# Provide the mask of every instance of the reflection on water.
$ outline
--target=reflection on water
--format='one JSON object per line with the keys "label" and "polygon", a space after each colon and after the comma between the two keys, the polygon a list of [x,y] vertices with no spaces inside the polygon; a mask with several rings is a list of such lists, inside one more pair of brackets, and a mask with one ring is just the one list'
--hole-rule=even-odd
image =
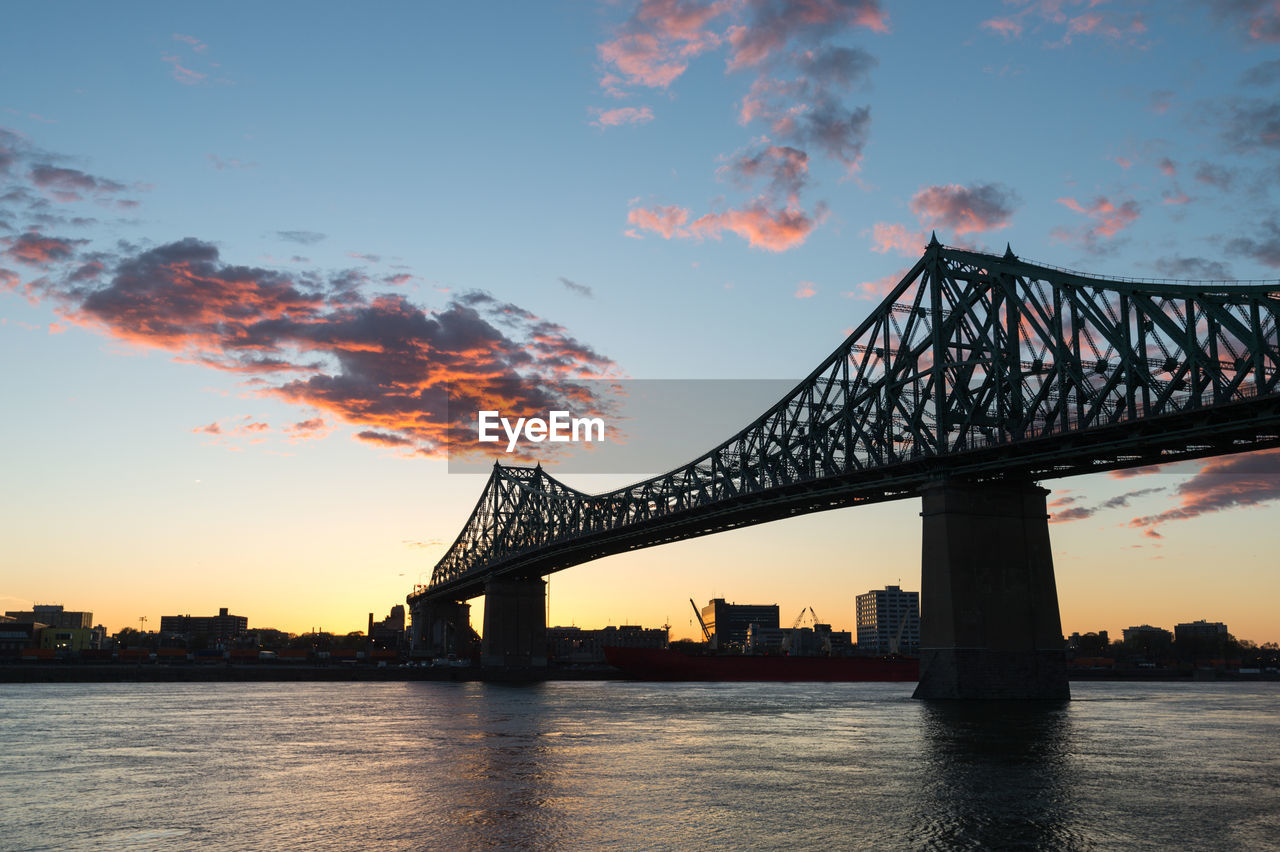
{"label": "reflection on water", "polygon": [[548,718],[537,701],[539,686],[516,687],[497,685],[486,688],[472,684],[447,697],[443,713],[453,712],[449,725],[458,732],[452,746],[441,751],[437,783],[423,786],[424,810],[445,801],[449,812],[448,824],[435,827],[442,833],[453,835],[472,848],[553,849],[564,828],[558,826],[562,816],[550,799],[557,772],[557,751],[549,745]]}
{"label": "reflection on water", "polygon": [[1072,801],[1070,781],[1071,725],[1068,702],[931,702],[924,704],[921,731],[928,776],[919,837],[923,846],[946,849],[1004,847],[1042,849],[1078,848],[1086,843]]}
{"label": "reflection on water", "polygon": [[649,684],[600,682],[509,686],[461,683],[9,685],[0,692],[0,849],[423,849],[630,850],[935,848],[939,849],[1266,848],[1280,835],[1280,721],[1275,713],[1278,684],[1079,684],[1070,703],[1044,705],[927,703],[910,700],[911,684]]}

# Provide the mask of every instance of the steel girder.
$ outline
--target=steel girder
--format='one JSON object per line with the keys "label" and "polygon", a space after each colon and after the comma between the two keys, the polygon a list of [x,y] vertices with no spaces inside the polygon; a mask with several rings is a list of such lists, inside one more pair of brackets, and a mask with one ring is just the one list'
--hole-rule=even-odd
{"label": "steel girder", "polygon": [[1280,284],[1176,284],[1108,280],[1024,262],[1009,251],[1002,257],[945,247],[935,241],[880,305],[817,369],[753,423],[701,457],[661,475],[606,494],[587,495],[556,480],[540,468],[495,466],[470,520],[434,570],[430,583],[410,596],[466,598],[480,593],[485,579],[505,575],[538,576],[601,556],[813,511],[914,496],[921,485],[942,476],[1041,479],[1280,446]]}

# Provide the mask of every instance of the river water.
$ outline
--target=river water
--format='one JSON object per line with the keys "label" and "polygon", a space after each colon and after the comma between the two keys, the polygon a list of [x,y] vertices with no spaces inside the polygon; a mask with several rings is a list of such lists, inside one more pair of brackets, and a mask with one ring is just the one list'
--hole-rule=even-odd
{"label": "river water", "polygon": [[1270,848],[1280,845],[1280,683],[1185,684],[1075,683],[1073,702],[1049,706],[927,704],[909,699],[913,684],[654,684],[623,682],[561,682],[524,686],[469,683],[375,683],[6,684],[0,687],[0,848],[16,850],[409,850],[700,850]]}

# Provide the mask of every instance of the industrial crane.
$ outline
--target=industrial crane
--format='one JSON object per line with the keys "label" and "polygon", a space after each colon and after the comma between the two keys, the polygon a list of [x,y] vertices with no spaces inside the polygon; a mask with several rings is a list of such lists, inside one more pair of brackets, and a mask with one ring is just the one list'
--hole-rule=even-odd
{"label": "industrial crane", "polygon": [[807,611],[812,616],[814,625],[820,623],[820,620],[811,606],[809,606],[802,609],[800,613],[796,618],[792,626],[792,630],[799,629]]}
{"label": "industrial crane", "polygon": [[705,641],[709,642],[713,639],[711,634],[702,618],[700,611],[691,597],[690,599],[690,603],[693,608],[695,615],[702,630]]}

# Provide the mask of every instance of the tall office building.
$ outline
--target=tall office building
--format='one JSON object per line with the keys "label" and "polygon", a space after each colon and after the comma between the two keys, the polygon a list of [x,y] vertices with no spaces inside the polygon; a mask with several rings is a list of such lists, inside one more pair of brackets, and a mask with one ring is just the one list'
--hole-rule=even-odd
{"label": "tall office building", "polygon": [[727,603],[725,599],[712,599],[709,604],[701,609],[701,616],[717,647],[724,648],[730,644],[742,644],[746,642],[748,629],[752,624],[757,624],[762,628],[778,629],[779,625],[779,605],[743,605]]}
{"label": "tall office building", "polygon": [[915,654],[919,652],[920,634],[919,592],[901,590],[899,586],[893,585],[880,590],[873,590],[856,597],[857,638],[858,650],[863,653],[887,654],[892,653]]}

